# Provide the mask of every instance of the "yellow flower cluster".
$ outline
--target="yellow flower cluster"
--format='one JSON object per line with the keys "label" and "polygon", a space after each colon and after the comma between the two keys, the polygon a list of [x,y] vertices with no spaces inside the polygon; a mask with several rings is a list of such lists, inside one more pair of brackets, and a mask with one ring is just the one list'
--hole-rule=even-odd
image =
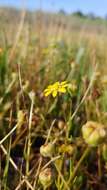
{"label": "yellow flower cluster", "polygon": [[56,82],[53,84],[48,86],[44,91],[44,95],[47,96],[51,94],[52,94],[53,97],[55,97],[59,94],[57,93],[66,93],[67,89],[67,87],[70,85],[66,82],[68,81],[64,81],[62,82]]}

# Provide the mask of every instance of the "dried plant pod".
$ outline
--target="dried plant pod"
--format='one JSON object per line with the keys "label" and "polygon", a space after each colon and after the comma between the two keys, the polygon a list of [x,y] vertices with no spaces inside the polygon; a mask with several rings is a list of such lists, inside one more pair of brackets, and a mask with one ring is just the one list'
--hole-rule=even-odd
{"label": "dried plant pod", "polygon": [[55,148],[54,143],[49,143],[42,145],[40,148],[40,152],[43,157],[52,157],[54,153]]}
{"label": "dried plant pod", "polygon": [[92,121],[88,121],[85,125],[82,126],[82,134],[85,141],[88,145],[95,147],[102,143],[102,141],[103,143],[107,135],[107,130],[105,126],[97,122]]}
{"label": "dried plant pod", "polygon": [[45,190],[47,188],[52,184],[53,180],[53,177],[51,168],[48,168],[44,169],[44,170],[40,172],[39,176],[39,180]]}

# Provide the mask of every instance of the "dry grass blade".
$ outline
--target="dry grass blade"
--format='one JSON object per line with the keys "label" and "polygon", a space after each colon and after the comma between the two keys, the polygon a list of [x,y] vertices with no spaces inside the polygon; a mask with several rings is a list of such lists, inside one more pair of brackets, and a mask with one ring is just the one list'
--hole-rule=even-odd
{"label": "dry grass blade", "polygon": [[[23,175],[15,163],[11,157],[10,156],[9,160],[12,165],[17,172],[19,172],[20,176],[21,174],[22,179],[24,179],[24,180],[28,186],[31,190],[35,190],[34,189],[27,179],[26,180],[26,176]],[[0,147],[5,155],[7,155],[7,151],[3,145],[0,145]]]}

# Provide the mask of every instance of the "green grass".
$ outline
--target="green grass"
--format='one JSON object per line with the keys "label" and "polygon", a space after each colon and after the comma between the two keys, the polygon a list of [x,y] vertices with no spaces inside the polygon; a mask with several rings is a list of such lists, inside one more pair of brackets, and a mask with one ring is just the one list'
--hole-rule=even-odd
{"label": "green grass", "polygon": [[[79,21],[75,19],[75,26],[78,25],[77,28],[69,26],[69,17],[67,24],[68,28],[64,29],[64,18],[51,15],[52,19],[49,25],[49,30],[47,31],[45,23],[41,16],[41,22],[34,32],[34,25],[26,20],[16,40],[17,33],[13,33],[16,29],[11,20],[7,23],[3,21],[0,34],[1,43],[0,60],[0,149],[1,155],[0,159],[1,165],[0,169],[1,183],[1,189],[8,190],[28,189],[37,190],[47,189],[58,190],[81,190],[85,189],[87,190],[106,189],[107,171],[107,148],[105,139],[95,147],[87,143],[83,138],[81,127],[87,122],[94,121],[103,125],[106,131],[107,115],[107,80],[106,76],[107,56],[106,52],[107,48],[106,44],[107,42],[105,33],[106,29],[106,21],[98,21],[103,23],[101,27],[101,34],[97,31],[99,23],[96,21],[89,21],[91,33],[85,27],[85,20],[81,20],[81,28]],[[59,94],[54,99],[50,94],[49,98],[44,96],[44,90],[49,85],[59,81],[66,81],[70,84],[75,84],[77,88],[74,92],[70,90],[63,94]],[[49,150],[49,156],[45,157],[39,149],[44,145],[45,156]],[[45,182],[40,182],[40,173],[47,182],[47,187],[43,186]],[[61,19],[61,26],[57,26],[54,22],[56,18]],[[48,143],[53,143],[54,150],[49,149]],[[97,137],[94,135],[93,140]],[[4,31],[3,24],[6,30]]]}

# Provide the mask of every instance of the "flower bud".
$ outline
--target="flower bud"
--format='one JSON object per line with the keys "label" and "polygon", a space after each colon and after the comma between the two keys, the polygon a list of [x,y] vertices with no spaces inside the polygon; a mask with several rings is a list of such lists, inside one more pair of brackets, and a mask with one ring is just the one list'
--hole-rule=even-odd
{"label": "flower bud", "polygon": [[22,125],[24,121],[24,117],[25,115],[22,110],[19,110],[17,116],[17,122],[20,127]]}
{"label": "flower bud", "polygon": [[64,144],[62,145],[61,145],[59,149],[59,153],[66,153],[71,156],[71,154],[72,156],[75,150],[75,147],[73,145],[69,144],[68,145]]}
{"label": "flower bud", "polygon": [[107,131],[105,127],[103,125],[93,121],[88,121],[84,126],[83,124],[82,130],[82,134],[85,141],[88,145],[95,147],[102,143],[106,137],[107,135]]}
{"label": "flower bud", "polygon": [[15,81],[17,79],[17,75],[14,71],[12,74],[12,80]]}
{"label": "flower bud", "polygon": [[63,120],[59,120],[58,123],[58,128],[60,129],[64,129],[65,123]]}
{"label": "flower bud", "polygon": [[25,114],[24,113],[22,110],[19,110],[17,114],[17,131],[16,131],[18,135],[20,132],[22,124],[23,126]]}
{"label": "flower bud", "polygon": [[52,181],[53,175],[52,177],[52,172],[51,168],[48,168],[44,169],[44,170],[40,172],[39,176],[39,180],[40,182],[44,188],[45,189],[49,187],[52,183],[53,179]]}
{"label": "flower bud", "polygon": [[27,80],[23,86],[22,85],[23,91],[27,92],[26,91],[28,90],[29,86],[29,81]]}
{"label": "flower bud", "polygon": [[35,98],[35,93],[36,92],[33,91],[29,92],[29,97],[31,100],[33,102]]}
{"label": "flower bud", "polygon": [[74,80],[73,82],[69,84],[68,89],[72,90],[71,91],[71,92],[75,92],[77,90],[77,86]]}
{"label": "flower bud", "polygon": [[42,156],[47,157],[52,157],[54,152],[55,147],[53,143],[47,143],[49,144],[45,144],[40,147],[40,152]]}
{"label": "flower bud", "polygon": [[11,102],[7,102],[4,106],[3,108],[3,112],[6,113],[11,107],[12,103]]}

